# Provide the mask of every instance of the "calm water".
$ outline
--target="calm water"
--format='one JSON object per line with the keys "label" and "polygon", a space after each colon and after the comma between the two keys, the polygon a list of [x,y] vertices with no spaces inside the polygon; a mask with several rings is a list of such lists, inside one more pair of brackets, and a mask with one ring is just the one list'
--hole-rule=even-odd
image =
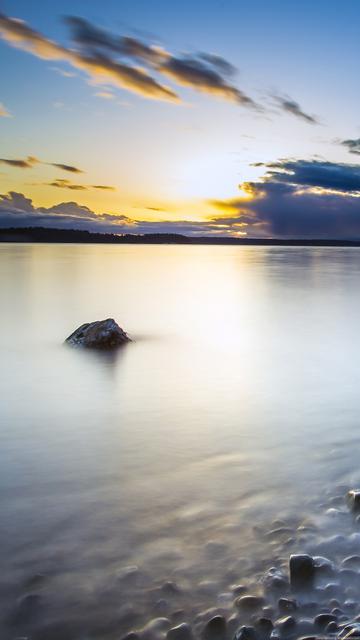
{"label": "calm water", "polygon": [[[246,579],[276,559],[278,549],[257,534],[279,518],[293,526],[310,519],[316,523],[329,495],[338,495],[344,487],[360,484],[359,454],[360,436],[360,249],[232,247],[24,245],[0,245],[0,373],[1,377],[0,486],[0,584],[2,607],[1,638],[13,638],[33,630],[32,638],[60,638],[59,629],[66,623],[66,638],[115,638],[161,614],[191,620],[199,611],[225,603],[230,584]],[[112,357],[64,348],[63,341],[80,323],[113,316],[135,341]],[[40,611],[16,613],[15,603],[27,592],[41,594]],[[180,594],[173,594],[166,580],[179,584]]]}

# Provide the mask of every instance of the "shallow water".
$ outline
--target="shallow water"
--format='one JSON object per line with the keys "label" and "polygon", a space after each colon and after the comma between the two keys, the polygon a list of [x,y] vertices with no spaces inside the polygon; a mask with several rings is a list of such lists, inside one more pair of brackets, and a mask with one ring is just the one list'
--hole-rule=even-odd
{"label": "shallow water", "polygon": [[[333,502],[339,504],[346,488],[360,484],[358,453],[360,441],[360,249],[339,248],[53,245],[0,245],[0,368],[1,382],[0,483],[1,491],[0,547],[2,620],[0,634],[5,640],[32,632],[31,638],[58,638],[42,626],[68,623],[66,638],[116,638],[164,613],[179,621],[192,620],[202,610],[225,603],[230,584],[247,581],[279,560],[285,549],[268,534],[274,519],[282,520],[294,532],[302,522],[310,522],[322,531],[322,515]],[[135,341],[114,355],[76,351],[61,343],[80,323],[113,316]],[[43,599],[42,609],[28,616],[17,615],[15,602],[34,589]],[[297,536],[288,548],[299,550],[310,543]],[[180,593],[173,593],[166,581],[177,583]],[[339,519],[337,533],[350,527]]]}

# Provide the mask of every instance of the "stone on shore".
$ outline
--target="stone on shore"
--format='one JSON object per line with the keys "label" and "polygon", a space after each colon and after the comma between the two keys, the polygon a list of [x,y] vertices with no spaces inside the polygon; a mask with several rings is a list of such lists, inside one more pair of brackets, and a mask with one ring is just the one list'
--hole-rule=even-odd
{"label": "stone on shore", "polygon": [[104,320],[86,323],[77,328],[65,341],[66,344],[75,347],[98,349],[113,349],[131,341],[126,333],[111,317]]}
{"label": "stone on shore", "polygon": [[353,489],[348,492],[348,500],[352,510],[357,512],[360,511],[360,490],[358,489]]}
{"label": "stone on shore", "polygon": [[168,631],[166,636],[167,640],[192,640],[193,636],[191,628],[189,624],[185,623],[182,623],[177,626],[172,628]]}
{"label": "stone on shore", "polygon": [[290,579],[291,587],[297,589],[310,586],[313,581],[315,573],[315,565],[314,560],[309,554],[294,554],[290,556],[289,566],[290,572]]}

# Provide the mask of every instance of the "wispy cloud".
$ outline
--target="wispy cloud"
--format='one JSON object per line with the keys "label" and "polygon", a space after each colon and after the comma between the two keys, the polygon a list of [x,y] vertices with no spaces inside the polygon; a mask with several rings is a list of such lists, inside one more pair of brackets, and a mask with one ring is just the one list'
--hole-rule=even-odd
{"label": "wispy cloud", "polygon": [[14,158],[16,159],[8,158],[0,158],[0,163],[10,166],[22,169],[29,169],[34,167],[35,165],[40,164],[48,165],[64,171],[77,174],[84,173],[82,170],[75,166],[61,163],[53,163],[45,162],[37,158],[32,156],[28,156],[27,158]]}
{"label": "wispy cloud", "polygon": [[283,111],[296,117],[310,124],[319,124],[318,119],[313,115],[306,113],[301,107],[298,102],[288,97],[274,96],[275,101],[280,107]]}
{"label": "wispy cloud", "polygon": [[[68,17],[66,21],[71,30],[72,39],[77,48],[62,46],[36,31],[21,20],[0,14],[0,34],[11,45],[25,50],[42,59],[68,62],[73,68],[86,72],[93,81],[101,83],[106,82],[148,98],[173,102],[181,102],[179,94],[154,76],[167,76],[177,84],[251,108],[259,108],[255,101],[243,90],[230,83],[228,78],[234,74],[235,68],[223,58],[214,54],[203,53],[181,56],[175,55],[156,45],[146,43],[136,38],[120,35],[114,35],[93,25],[84,19],[76,17]],[[148,68],[139,68],[139,61]],[[60,73],[67,73],[61,68]]]}
{"label": "wispy cloud", "polygon": [[74,183],[73,183],[68,180],[64,179],[56,179],[50,183],[46,183],[46,186],[48,186],[65,189],[64,188],[72,190],[87,190],[87,186]]}
{"label": "wispy cloud", "polygon": [[40,162],[37,158],[30,156],[26,157],[28,158],[22,159],[21,159],[0,158],[0,163],[10,166],[23,169],[29,169]]}
{"label": "wispy cloud", "polygon": [[360,155],[360,138],[356,138],[358,139],[348,139],[341,141],[340,145],[341,144],[347,148],[349,152],[353,154]]}
{"label": "wispy cloud", "polygon": [[1,102],[0,104],[0,117],[13,117],[11,113],[6,108]]}
{"label": "wispy cloud", "polygon": [[80,169],[77,167],[71,165],[59,163],[45,163],[67,172],[79,174],[84,172]]}
{"label": "wispy cloud", "polygon": [[109,57],[102,51],[89,50],[85,51],[78,51],[64,47],[50,40],[30,27],[23,21],[0,13],[0,32],[3,38],[11,45],[25,50],[40,58],[48,60],[56,60],[68,62],[73,67],[84,71],[94,79],[100,81],[106,80],[119,87],[124,88],[149,98],[168,100],[175,102],[179,101],[177,94],[169,88],[161,84],[142,69],[119,62]]}
{"label": "wispy cloud", "polygon": [[101,190],[115,191],[116,189],[115,187],[106,185],[93,185],[81,184],[75,183],[67,179],[56,178],[50,182],[44,183],[31,183],[35,186],[47,186],[54,187],[60,189],[67,189],[77,191],[88,191],[92,189]]}

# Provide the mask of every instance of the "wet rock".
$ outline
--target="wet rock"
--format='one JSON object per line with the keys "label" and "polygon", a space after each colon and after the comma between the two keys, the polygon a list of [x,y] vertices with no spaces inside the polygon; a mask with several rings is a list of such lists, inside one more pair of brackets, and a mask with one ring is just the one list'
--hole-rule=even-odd
{"label": "wet rock", "polygon": [[279,611],[282,613],[286,613],[291,611],[295,611],[297,608],[297,604],[295,599],[285,598],[280,598],[278,602]]}
{"label": "wet rock", "polygon": [[243,594],[247,591],[247,587],[244,585],[240,584],[238,585],[234,585],[231,587],[232,591],[235,595],[239,596]]}
{"label": "wet rock", "polygon": [[360,569],[360,556],[356,555],[352,555],[345,558],[341,563],[342,567],[346,568],[355,569]]}
{"label": "wet rock", "polygon": [[313,559],[314,567],[317,574],[327,576],[332,576],[335,572],[335,566],[333,562],[326,558],[322,556],[315,556]]}
{"label": "wet rock", "polygon": [[261,638],[268,638],[270,635],[273,629],[273,623],[271,619],[267,617],[262,616],[255,621],[255,627]]}
{"label": "wet rock", "polygon": [[347,568],[342,568],[344,569],[340,569],[339,574],[338,574],[343,584],[348,585],[349,583],[353,584],[359,582],[360,576],[360,574],[355,570]]}
{"label": "wet rock", "polygon": [[286,616],[276,621],[275,626],[278,631],[280,631],[281,634],[285,634],[293,630],[296,625],[296,621],[294,617],[292,616]]}
{"label": "wet rock", "polygon": [[325,630],[325,634],[332,634],[337,632],[338,630],[338,626],[337,622],[333,621],[332,621],[326,626]]}
{"label": "wet rock", "polygon": [[359,511],[360,509],[360,490],[358,489],[353,489],[348,492],[347,497],[350,508],[354,511]]}
{"label": "wet rock", "polygon": [[264,598],[260,596],[252,595],[245,595],[236,599],[235,603],[238,608],[245,611],[251,611],[255,610],[260,607],[264,604]]}
{"label": "wet rock", "polygon": [[323,629],[331,622],[336,622],[337,618],[335,614],[329,613],[321,613],[316,616],[314,620],[314,624],[319,628]]}
{"label": "wet rock", "polygon": [[290,583],[292,588],[299,589],[311,586],[315,575],[315,565],[314,560],[309,554],[295,554],[290,556],[289,566],[290,574]]}
{"label": "wet rock", "polygon": [[327,583],[324,588],[324,591],[327,596],[333,596],[338,594],[339,590],[339,583],[333,582],[335,583]]}
{"label": "wet rock", "polygon": [[166,632],[167,632],[170,626],[170,622],[167,618],[163,617],[159,617],[152,620],[144,626],[140,633],[140,637],[145,640],[161,640]]}
{"label": "wet rock", "polygon": [[128,336],[112,318],[107,318],[109,319],[84,324],[75,330],[64,342],[70,346],[77,347],[99,349],[112,349],[131,341],[131,340]]}
{"label": "wet rock", "polygon": [[166,581],[162,586],[161,589],[163,592],[169,595],[174,595],[180,593],[180,590],[178,586],[174,582],[170,581]]}
{"label": "wet rock", "polygon": [[172,628],[168,631],[166,636],[167,640],[191,640],[193,637],[192,630],[190,625],[186,623],[182,623],[177,626]]}
{"label": "wet rock", "polygon": [[264,586],[267,590],[274,591],[282,591],[286,590],[288,586],[288,582],[287,578],[283,572],[275,567],[271,567],[264,575],[262,579]]}
{"label": "wet rock", "polygon": [[216,615],[208,621],[203,630],[202,635],[204,639],[209,640],[220,640],[226,636],[227,627],[225,618],[221,615]]}
{"label": "wet rock", "polygon": [[253,626],[248,626],[242,625],[236,632],[234,636],[234,640],[255,640],[257,639],[257,635],[255,630]]}
{"label": "wet rock", "polygon": [[347,624],[342,627],[337,636],[338,640],[343,640],[346,638],[356,638],[360,637],[360,623],[358,623],[352,622],[354,623]]}

